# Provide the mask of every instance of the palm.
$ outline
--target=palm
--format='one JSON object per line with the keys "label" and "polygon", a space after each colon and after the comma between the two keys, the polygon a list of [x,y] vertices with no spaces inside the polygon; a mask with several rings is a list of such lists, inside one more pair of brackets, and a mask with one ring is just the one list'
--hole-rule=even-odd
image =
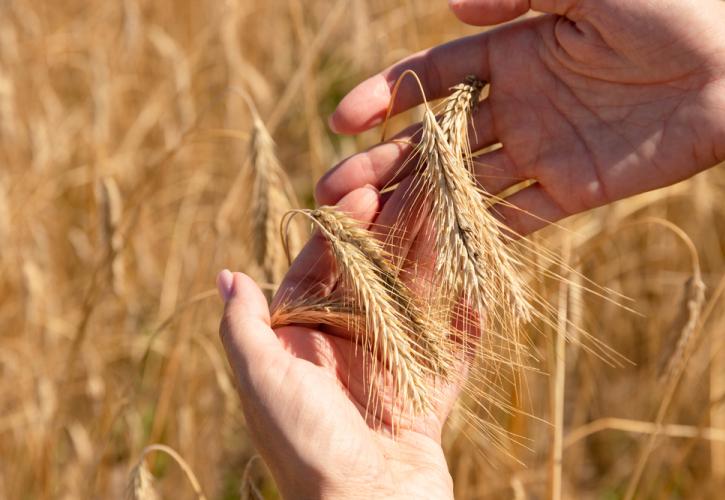
{"label": "palm", "polygon": [[[589,16],[602,15],[599,30],[617,27],[618,35],[608,37],[606,45],[599,31],[588,21],[545,16],[501,31],[490,43],[491,90],[490,103],[494,133],[504,147],[502,156],[514,178],[536,179],[544,193],[552,199],[551,213],[538,213],[546,218],[560,218],[643,191],[681,180],[717,162],[713,152],[718,130],[709,127],[710,134],[700,132],[710,123],[719,120],[723,130],[725,121],[720,109],[713,109],[715,88],[712,82],[713,64],[697,53],[707,53],[706,40],[687,46],[689,30],[651,33],[639,44],[626,44],[626,38],[635,36],[641,21],[615,6],[622,1],[595,1]],[[711,109],[711,114],[692,121],[693,110]],[[647,16],[679,15],[659,10]]]}
{"label": "palm", "polygon": [[[450,487],[449,478],[439,472],[445,469],[445,461],[440,446],[440,436],[444,415],[421,416],[405,425],[396,436],[392,435],[388,411],[381,422],[366,417],[367,392],[363,377],[363,364],[351,341],[306,327],[285,327],[277,330],[276,334],[286,353],[275,360],[276,370],[271,375],[276,403],[261,416],[268,426],[270,421],[282,427],[287,438],[302,449],[314,442],[314,454],[302,458],[314,468],[334,463],[339,472],[364,484],[376,484],[384,491],[421,498],[432,491],[441,492],[436,497],[443,498]],[[401,491],[397,486],[410,479],[412,474],[419,478],[412,482],[420,491]],[[414,467],[410,465],[409,456],[417,457]],[[449,411],[439,407],[441,413]]]}

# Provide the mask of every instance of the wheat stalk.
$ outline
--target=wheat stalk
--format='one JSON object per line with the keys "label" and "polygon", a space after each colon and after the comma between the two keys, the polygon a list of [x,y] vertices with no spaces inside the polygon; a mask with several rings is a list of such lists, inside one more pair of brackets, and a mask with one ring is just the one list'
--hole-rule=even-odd
{"label": "wheat stalk", "polygon": [[316,323],[346,327],[353,335],[356,344],[360,345],[371,374],[369,395],[380,392],[373,384],[374,376],[383,368],[390,370],[392,377],[393,393],[417,412],[430,408],[431,398],[428,387],[431,377],[448,375],[455,360],[444,346],[448,342],[446,329],[427,317],[399,278],[397,269],[379,241],[351,217],[332,207],[322,207],[315,210],[299,210],[292,213],[302,213],[311,219],[328,241],[337,266],[340,284],[334,294],[327,298],[314,300],[306,298],[296,302],[281,301],[272,314],[272,326],[294,323],[303,324]]}
{"label": "wheat stalk", "polygon": [[[484,355],[505,362],[509,359],[518,365],[521,358],[521,344],[518,333],[522,324],[530,321],[534,313],[526,287],[521,278],[520,263],[507,245],[507,238],[501,224],[488,210],[494,201],[477,183],[471,167],[468,122],[479,98],[483,83],[470,77],[465,83],[454,87],[452,95],[444,101],[440,123],[429,106],[424,109],[421,140],[416,148],[420,160],[416,168],[411,207],[417,205],[421,198],[428,201],[428,217],[432,220],[435,260],[433,281],[437,286],[432,289],[437,310],[454,311],[452,305],[462,299],[473,311],[480,331],[485,331],[484,319],[498,325],[500,331],[478,340],[487,344],[480,352]],[[510,353],[502,358],[491,354],[501,345]]]}
{"label": "wheat stalk", "polygon": [[[218,211],[215,223],[218,232],[225,234],[229,231],[229,220],[233,212],[239,206],[239,198],[251,187],[251,192],[246,200],[246,212],[250,215],[248,235],[254,261],[260,270],[262,280],[273,285],[279,284],[287,269],[289,263],[285,258],[285,253],[278,239],[278,230],[282,218],[286,212],[299,206],[295,193],[288,176],[276,154],[276,148],[273,138],[259,115],[251,97],[243,91],[237,92],[246,103],[252,118],[252,127],[248,144],[249,156],[240,170]],[[304,233],[300,224],[290,224],[287,249],[294,253],[300,249]]]}
{"label": "wheat stalk", "polygon": [[[699,256],[693,242],[683,230],[668,221],[654,218],[642,221],[660,225],[669,230],[684,243],[689,252],[692,265],[692,276],[686,285],[681,307],[682,311],[678,318],[678,323],[683,323],[675,351],[671,356],[667,364],[667,370],[664,374],[663,385],[664,393],[657,412],[654,423],[659,429],[663,425],[671,404],[674,399],[677,388],[695,349],[695,342],[702,327],[702,315],[705,304],[705,285],[702,279],[702,274]],[[655,448],[659,432],[655,432],[649,436],[641,450],[626,489],[624,498],[630,500],[634,499],[648,460]]]}
{"label": "wheat stalk", "polygon": [[[253,128],[250,142],[251,160],[252,193],[250,209],[253,215],[253,239],[255,260],[262,268],[265,280],[271,283],[279,283],[284,275],[288,266],[278,239],[278,231],[282,218],[286,212],[298,206],[291,184],[276,155],[274,142],[259,116],[252,107],[253,119]],[[295,251],[299,249],[302,240],[299,226],[293,226],[289,229],[288,247]]]}
{"label": "wheat stalk", "polygon": [[[288,263],[277,237],[280,224],[285,213],[298,206],[291,184],[275,153],[275,145],[264,124],[257,114],[253,113],[253,124],[250,148],[252,152],[252,168],[253,184],[251,209],[253,216],[254,254],[257,262],[262,268],[266,281],[270,283],[279,283],[287,270]],[[294,225],[289,228],[288,247],[294,252],[300,249],[302,238],[300,228]]]}

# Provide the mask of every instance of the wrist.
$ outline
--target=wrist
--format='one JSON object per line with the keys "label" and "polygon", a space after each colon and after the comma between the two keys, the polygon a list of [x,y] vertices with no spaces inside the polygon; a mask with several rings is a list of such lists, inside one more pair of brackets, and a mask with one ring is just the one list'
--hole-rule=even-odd
{"label": "wrist", "polygon": [[439,441],[417,435],[410,439],[401,436],[394,446],[382,451],[389,459],[383,467],[369,469],[367,474],[346,474],[342,471],[338,472],[341,476],[324,484],[319,498],[323,500],[346,500],[376,498],[396,499],[433,498],[442,500],[453,499],[453,480],[449,472],[445,457]]}
{"label": "wrist", "polygon": [[353,500],[375,498],[397,499],[432,498],[443,500],[453,499],[453,481],[448,469],[443,451],[440,445],[426,439],[404,444],[399,442],[393,447],[380,450],[387,459],[384,463],[357,463],[353,471],[340,462],[331,464],[326,470],[317,470],[306,474],[299,471],[305,467],[296,467],[294,472],[275,471],[271,468],[283,499],[338,500]]}
{"label": "wrist", "polygon": [[[418,480],[406,480],[404,484],[394,484],[357,487],[353,487],[349,484],[339,488],[333,487],[324,489],[317,498],[321,500],[360,500],[374,498],[383,498],[393,500],[407,500],[421,498],[433,498],[437,500],[453,500],[453,482],[449,473],[446,477],[428,478],[424,481]],[[291,498],[300,498],[292,496]]]}

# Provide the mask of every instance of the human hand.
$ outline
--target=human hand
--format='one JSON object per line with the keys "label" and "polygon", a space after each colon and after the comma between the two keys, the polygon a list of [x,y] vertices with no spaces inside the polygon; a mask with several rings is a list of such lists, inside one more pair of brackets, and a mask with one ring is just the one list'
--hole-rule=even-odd
{"label": "human hand", "polygon": [[[412,69],[421,78],[428,100],[445,96],[450,88],[471,74],[491,83],[489,97],[481,103],[473,119],[475,130],[471,140],[473,152],[500,143],[502,148],[479,156],[475,161],[476,174],[482,186],[494,196],[523,180],[536,180],[534,184],[506,198],[510,205],[496,208],[508,225],[521,234],[531,233],[549,222],[645,191],[673,184],[725,160],[725,4],[712,0],[450,0],[452,10],[465,22],[482,26],[509,20],[532,9],[550,14],[528,19],[430,49],[408,58],[358,85],[342,100],[329,123],[339,133],[356,134],[381,122],[390,103],[392,85],[405,70]],[[411,147],[402,144],[420,128],[416,125],[401,134],[398,141],[382,144],[346,159],[322,178],[315,193],[320,204],[333,204],[347,192],[366,184],[382,187],[398,176]],[[394,114],[421,103],[420,89],[410,78],[402,83],[392,110]]]}
{"label": "human hand", "polygon": [[[268,306],[262,293],[252,280],[243,274],[224,271],[217,278],[220,292],[225,301],[225,310],[220,332],[236,381],[251,438],[270,469],[283,496],[296,499],[317,498],[452,498],[452,484],[441,446],[441,430],[460,389],[452,384],[430,387],[436,394],[432,410],[427,414],[395,422],[400,427],[393,436],[391,411],[382,411],[380,420],[365,418],[369,391],[363,377],[363,359],[348,333],[295,325],[271,330]],[[328,293],[335,285],[334,260],[323,237],[318,234],[311,239],[294,262],[277,295],[291,298],[295,294]],[[376,216],[380,202],[377,190],[364,186],[344,196],[337,206],[367,224]],[[400,238],[395,250],[418,261],[411,239]],[[394,206],[401,201],[396,195],[386,206]],[[379,223],[385,221],[387,211],[378,217]]]}

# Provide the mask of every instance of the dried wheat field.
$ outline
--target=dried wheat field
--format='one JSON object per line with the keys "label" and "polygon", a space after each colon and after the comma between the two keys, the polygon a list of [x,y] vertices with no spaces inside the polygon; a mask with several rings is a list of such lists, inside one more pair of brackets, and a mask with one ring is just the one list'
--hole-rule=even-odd
{"label": "dried wheat field", "polygon": [[[272,480],[251,444],[218,333],[221,309],[213,279],[224,267],[254,275],[270,296],[288,264],[278,222],[286,221],[285,244],[294,253],[313,224],[340,233],[341,247],[362,236],[333,212],[314,210],[314,182],[336,162],[381,140],[379,128],[352,138],[333,135],[324,122],[344,93],[361,79],[412,52],[477,31],[458,22],[444,3],[415,0],[295,0],[199,2],[187,0],[15,0],[0,3],[0,499],[124,498],[131,476],[140,491],[151,481],[160,498],[279,498]],[[552,477],[560,478],[564,499],[623,499],[633,470],[642,469],[637,498],[716,498],[725,485],[725,170],[718,166],[688,181],[583,214],[526,238],[533,249],[519,272],[492,274],[504,293],[481,288],[481,299],[501,297],[532,317],[525,343],[533,358],[520,384],[499,384],[496,403],[517,410],[505,413],[475,402],[487,392],[470,390],[443,435],[457,499],[548,498]],[[415,373],[452,371],[445,346],[420,336],[417,341],[439,357],[420,358],[413,347],[397,388],[424,407],[427,395],[417,391]],[[430,131],[438,131],[432,111],[422,107],[386,124],[392,132],[416,120],[431,120]],[[290,308],[276,311],[278,325],[317,312]],[[443,283],[449,296],[460,283],[483,279],[474,274]],[[355,244],[366,256],[383,254],[375,245]],[[383,330],[369,349],[389,349]],[[250,168],[264,164],[265,176],[249,181]],[[389,278],[383,265],[369,271],[381,283]],[[481,432],[490,413],[495,417],[497,432]],[[435,331],[435,326],[424,324],[400,332]],[[461,123],[441,123],[441,138]],[[410,318],[393,316],[386,324],[394,337],[396,321]],[[503,311],[496,323],[518,323]],[[318,307],[343,311],[347,302]],[[479,384],[496,384],[482,371]],[[496,262],[509,262],[503,248]],[[407,294],[396,289],[391,302]]]}

